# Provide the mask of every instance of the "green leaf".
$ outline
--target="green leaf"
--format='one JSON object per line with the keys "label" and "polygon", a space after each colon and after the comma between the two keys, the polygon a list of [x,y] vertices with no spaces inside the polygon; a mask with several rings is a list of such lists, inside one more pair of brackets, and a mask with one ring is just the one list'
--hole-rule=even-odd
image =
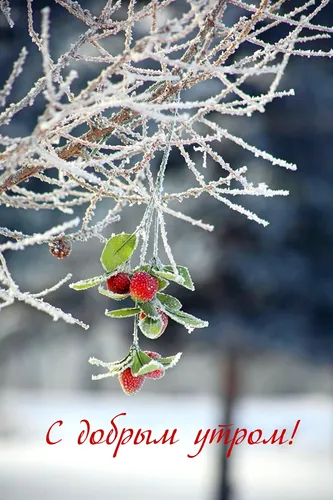
{"label": "green leaf", "polygon": [[107,278],[103,275],[95,277],[79,281],[75,283],[70,284],[69,287],[73,289],[78,291],[87,289],[98,285]]}
{"label": "green leaf", "polygon": [[[182,281],[181,281],[175,277],[177,279],[173,280],[175,281],[179,284],[188,289],[194,291],[195,288],[191,277],[189,271],[186,267],[177,265],[177,270],[182,279]],[[172,272],[172,267],[173,266],[167,265],[163,267],[163,271]]]}
{"label": "green leaf", "polygon": [[151,360],[150,363],[146,364],[139,369],[136,373],[137,376],[141,375],[145,375],[152,372],[156,370],[165,370],[164,366],[156,360]]}
{"label": "green leaf", "polygon": [[120,373],[131,366],[132,362],[132,359],[126,359],[120,364],[110,364],[110,366],[108,368],[108,373],[112,376],[118,375]]}
{"label": "green leaf", "polygon": [[178,312],[168,310],[167,308],[166,313],[170,318],[186,327],[190,333],[196,328],[203,328],[208,326],[210,324],[206,321],[204,321],[197,318],[196,317],[182,311],[176,311]]}
{"label": "green leaf", "polygon": [[102,265],[106,271],[111,272],[118,268],[122,264],[126,262],[131,256],[137,245],[137,239],[135,234],[126,234],[124,233],[111,237],[106,244],[101,255],[101,261]]}
{"label": "green leaf", "polygon": [[176,298],[168,294],[162,293],[157,293],[156,296],[163,306],[167,308],[172,311],[176,311],[180,309],[181,309],[182,305],[180,301]]}
{"label": "green leaf", "polygon": [[160,317],[158,319],[154,319],[147,317],[142,320],[139,321],[139,327],[142,332],[147,338],[154,339],[158,338],[161,334],[160,332],[161,332],[163,325],[162,321]]}
{"label": "green leaf", "polygon": [[179,276],[174,274],[173,269],[171,265],[166,265],[160,270],[155,269],[151,272],[158,277],[165,278],[163,279],[174,281],[180,285],[193,291],[195,288],[189,272],[187,268],[183,266],[176,266]]}
{"label": "green leaf", "polygon": [[98,291],[101,294],[105,296],[114,300],[120,301],[125,299],[129,297],[129,294],[118,294],[110,291],[106,289],[101,286],[99,286]]}
{"label": "green leaf", "polygon": [[135,315],[140,312],[140,309],[137,307],[133,307],[135,308],[126,308],[115,310],[110,311],[106,310],[105,313],[106,315],[111,317],[116,318],[130,317]]}
{"label": "green leaf", "polygon": [[108,372],[101,374],[92,376],[92,380],[99,380],[110,376],[114,376],[120,373],[124,370],[132,365],[133,359],[133,353],[130,351],[128,355],[119,361],[112,362],[108,363],[103,362],[95,358],[89,358],[89,363],[93,365],[100,366],[104,368],[107,368]]}
{"label": "green leaf", "polygon": [[135,351],[134,354],[133,359],[133,363],[131,367],[132,374],[135,375],[140,371],[142,367],[150,363],[152,360],[149,356],[142,351]]}
{"label": "green leaf", "polygon": [[165,279],[158,276],[155,276],[159,283],[158,290],[160,291],[166,289],[170,282]]}
{"label": "green leaf", "polygon": [[[109,372],[110,376],[114,376],[120,374],[125,369],[129,367],[126,365],[123,366],[113,366],[109,368]],[[96,379],[96,375],[95,377],[92,379]]]}
{"label": "green leaf", "polygon": [[177,354],[173,356],[165,357],[158,358],[158,362],[163,365],[164,369],[167,369],[172,367],[175,366],[181,357],[182,355],[181,351],[180,353]]}
{"label": "green leaf", "polygon": [[138,271],[144,271],[149,272],[150,270],[150,266],[147,264],[143,264],[145,265],[140,265],[135,267],[134,269],[133,267],[133,273],[137,272]]}
{"label": "green leaf", "polygon": [[157,277],[160,277],[167,280],[176,281],[177,278],[175,274],[166,270],[164,270],[165,265],[163,268],[163,270],[152,270],[152,274]]}
{"label": "green leaf", "polygon": [[147,302],[142,302],[138,303],[138,305],[143,313],[150,318],[157,319],[160,317],[155,305],[153,305],[155,304],[151,301]]}

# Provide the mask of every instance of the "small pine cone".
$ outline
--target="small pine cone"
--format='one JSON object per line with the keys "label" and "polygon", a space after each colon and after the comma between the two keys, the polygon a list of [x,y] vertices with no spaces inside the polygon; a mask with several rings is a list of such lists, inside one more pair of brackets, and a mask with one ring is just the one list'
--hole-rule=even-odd
{"label": "small pine cone", "polygon": [[68,257],[71,252],[72,248],[70,241],[63,236],[59,236],[53,240],[49,243],[49,249],[51,254],[57,258],[60,259]]}

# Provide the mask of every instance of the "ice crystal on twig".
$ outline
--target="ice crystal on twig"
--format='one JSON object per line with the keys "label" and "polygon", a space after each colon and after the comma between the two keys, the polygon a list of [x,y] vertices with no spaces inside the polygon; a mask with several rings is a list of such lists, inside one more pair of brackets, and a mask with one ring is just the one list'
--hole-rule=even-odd
{"label": "ice crystal on twig", "polygon": [[0,9],[5,17],[10,27],[12,28],[14,27],[14,23],[11,16],[11,12],[10,5],[8,0],[1,0],[0,3]]}

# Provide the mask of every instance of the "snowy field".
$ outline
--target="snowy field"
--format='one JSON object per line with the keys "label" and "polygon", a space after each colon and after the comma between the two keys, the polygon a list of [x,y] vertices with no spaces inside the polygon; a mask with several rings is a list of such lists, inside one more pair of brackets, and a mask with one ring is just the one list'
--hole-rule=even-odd
{"label": "snowy field", "polygon": [[[88,500],[98,496],[105,499],[130,500],[214,500],[219,465],[218,454],[221,445],[207,444],[200,455],[192,459],[186,457],[199,449],[193,443],[199,429],[213,428],[222,421],[217,400],[212,397],[178,395],[174,397],[143,393],[137,398],[126,398],[119,394],[44,394],[19,392],[2,394],[0,401],[1,434],[0,439],[0,500]],[[238,403],[233,423],[250,431],[260,427],[268,438],[276,428],[286,428],[289,437],[297,420],[302,420],[292,445],[262,445],[250,446],[245,442],[235,447],[231,459],[231,470],[235,495],[233,500],[333,500],[333,400],[323,396],[289,397],[269,399],[244,398]],[[179,442],[173,445],[134,445],[129,443],[121,447],[117,456],[113,458],[115,445],[77,445],[77,438],[83,427],[80,423],[81,418],[89,420],[93,429],[102,428],[109,432],[111,418],[124,411],[128,414],[115,420],[118,428],[151,429],[154,437],[159,438],[165,429],[178,429],[177,435]],[[54,428],[53,440],[63,438],[62,442],[53,446],[46,445],[45,436],[50,424],[60,419],[64,421],[63,427]]]}

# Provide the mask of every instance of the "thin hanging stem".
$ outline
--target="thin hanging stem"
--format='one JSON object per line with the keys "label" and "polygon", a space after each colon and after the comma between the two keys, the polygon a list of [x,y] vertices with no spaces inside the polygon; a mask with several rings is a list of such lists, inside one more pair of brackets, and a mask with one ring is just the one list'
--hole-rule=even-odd
{"label": "thin hanging stem", "polygon": [[157,263],[158,259],[158,251],[159,233],[159,219],[157,213],[155,212],[154,236],[154,240],[153,257],[155,263]]}
{"label": "thin hanging stem", "polygon": [[140,261],[140,265],[141,267],[144,263],[146,258],[148,248],[150,231],[153,217],[154,210],[153,207],[153,199],[151,199],[147,207],[141,223],[140,226],[141,231],[144,231],[144,236],[143,243],[141,248]]}
{"label": "thin hanging stem", "polygon": [[[171,150],[171,140],[172,140],[175,128],[175,121],[173,121],[166,146],[157,176],[156,181],[156,187],[152,200],[153,200],[155,196],[155,205],[154,209],[155,213],[154,238],[153,257],[156,263],[158,259],[158,252],[159,230],[160,221],[159,212],[161,212],[161,201],[163,190],[163,183],[165,175],[166,168],[170,154]],[[178,104],[180,100],[180,92],[178,92],[176,98]],[[178,108],[176,108],[174,112],[175,118],[178,114]]]}
{"label": "thin hanging stem", "polygon": [[[157,174],[155,188],[152,187],[152,197],[147,206],[146,210],[139,228],[145,231],[145,236],[141,250],[140,261],[140,265],[143,265],[145,261],[148,249],[149,239],[153,217],[155,212],[154,233],[153,254],[153,258],[156,263],[158,260],[158,251],[159,229],[160,223],[158,213],[161,210],[160,205],[163,189],[163,182],[166,168],[171,149],[170,143],[172,139],[175,127],[175,121],[173,121],[167,142],[167,146],[164,151],[163,157]],[[180,91],[177,95],[177,103],[180,99]],[[177,108],[174,112],[176,116],[178,113]],[[154,183],[151,175],[151,185]]]}
{"label": "thin hanging stem", "polygon": [[[172,146],[170,145],[174,133],[176,120],[175,119],[172,123],[167,143],[159,170],[157,175],[156,184],[156,188],[158,199],[160,199],[163,189],[163,184],[165,172],[168,161]],[[180,101],[180,92],[178,92],[176,99],[177,105]],[[175,117],[178,116],[178,107],[175,108],[174,115]]]}
{"label": "thin hanging stem", "polygon": [[[133,334],[133,346],[134,348],[138,348],[139,347],[138,334],[138,315],[135,315],[134,319]],[[138,304],[135,304],[135,308],[137,305]]]}

